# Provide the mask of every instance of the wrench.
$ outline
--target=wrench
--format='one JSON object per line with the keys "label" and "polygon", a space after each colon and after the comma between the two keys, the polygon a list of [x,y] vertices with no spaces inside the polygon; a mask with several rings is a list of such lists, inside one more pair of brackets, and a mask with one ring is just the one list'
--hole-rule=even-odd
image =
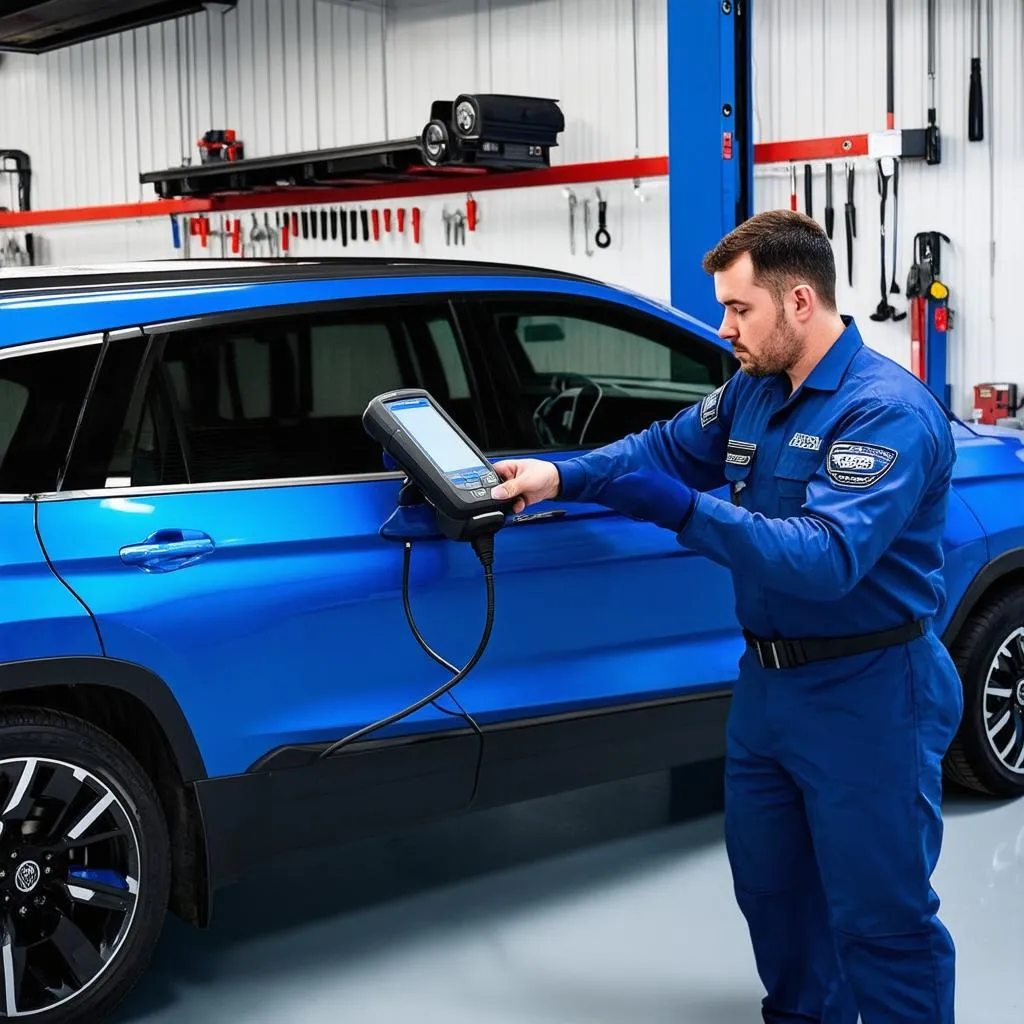
{"label": "wrench", "polygon": [[584,227],[586,256],[591,257],[595,254],[590,244],[591,236],[591,201],[589,198],[584,200]]}

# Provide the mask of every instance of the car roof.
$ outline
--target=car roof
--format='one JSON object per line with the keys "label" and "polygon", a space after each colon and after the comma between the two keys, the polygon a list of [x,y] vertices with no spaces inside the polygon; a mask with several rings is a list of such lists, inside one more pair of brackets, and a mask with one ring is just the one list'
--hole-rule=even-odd
{"label": "car roof", "polygon": [[253,283],[285,282],[293,280],[380,278],[445,275],[492,275],[557,279],[598,284],[595,279],[559,271],[507,263],[441,259],[358,256],[350,257],[298,258],[294,257],[229,259],[197,258],[88,265],[74,265],[0,268],[0,298],[14,293],[38,292],[50,289],[63,291],[79,287],[90,290],[117,289],[133,284],[174,286],[216,282]]}
{"label": "car roof", "polygon": [[0,350],[14,345],[188,319],[199,316],[266,307],[373,297],[384,299],[435,293],[460,294],[519,291],[586,298],[615,299],[636,309],[684,322],[696,333],[721,346],[714,329],[687,314],[626,288],[580,275],[534,266],[467,260],[358,256],[307,259],[294,257],[230,259],[202,258],[110,264],[0,268]]}

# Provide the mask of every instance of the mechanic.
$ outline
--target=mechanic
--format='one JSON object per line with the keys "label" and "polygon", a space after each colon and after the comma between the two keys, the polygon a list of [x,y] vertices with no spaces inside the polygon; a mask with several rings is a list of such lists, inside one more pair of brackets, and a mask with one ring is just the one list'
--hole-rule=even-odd
{"label": "mechanic", "polygon": [[[836,312],[834,255],[823,229],[801,212],[773,211],[754,216],[726,236],[703,260],[725,314],[718,334],[731,343],[741,368],[726,384],[672,419],[568,461],[512,460],[499,463],[495,498],[514,497],[516,510],[546,499],[593,502],[675,532],[680,544],[733,571],[737,614],[746,639],[727,727],[725,838],[737,902],[746,919],[762,984],[764,1021],[838,1024],[869,1024],[953,1024],[955,951],[930,880],[942,846],[942,760],[964,710],[961,685],[951,658],[931,626],[944,599],[942,538],[955,451],[949,419],[922,383],[889,359],[864,345],[852,318]],[[705,493],[729,484],[729,499]]]}

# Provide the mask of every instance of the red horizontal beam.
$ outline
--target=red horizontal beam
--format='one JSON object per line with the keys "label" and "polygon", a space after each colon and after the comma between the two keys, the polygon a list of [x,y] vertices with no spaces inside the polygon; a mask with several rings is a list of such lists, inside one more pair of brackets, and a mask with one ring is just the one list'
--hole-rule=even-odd
{"label": "red horizontal beam", "polygon": [[169,199],[139,203],[11,213],[0,213],[0,229],[75,222],[130,219],[170,215],[333,203],[364,202],[398,198],[476,192],[500,189],[527,188],[668,176],[668,156],[560,165],[544,169],[512,172],[489,172],[471,168],[432,169],[415,167],[411,172],[424,175],[419,179],[390,183],[356,184],[310,188],[296,187],[223,194],[201,199]]}
{"label": "red horizontal beam", "polygon": [[762,164],[862,156],[869,155],[868,134],[858,134],[824,138],[773,142],[754,144],[754,164]]}
{"label": "red horizontal beam", "polygon": [[36,210],[21,212],[0,212],[0,229],[7,228],[12,229],[52,224],[129,219],[206,212],[211,209],[210,199],[176,199],[172,200],[158,200],[149,202],[55,209]]}

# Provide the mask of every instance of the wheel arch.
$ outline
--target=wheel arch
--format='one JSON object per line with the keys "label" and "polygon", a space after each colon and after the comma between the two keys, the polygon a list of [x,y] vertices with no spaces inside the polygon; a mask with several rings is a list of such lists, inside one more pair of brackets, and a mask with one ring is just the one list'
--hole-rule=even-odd
{"label": "wheel arch", "polygon": [[947,648],[952,645],[974,611],[1003,592],[1016,586],[1024,587],[1024,547],[1009,550],[996,557],[981,568],[971,581],[942,634],[942,639]]}
{"label": "wheel arch", "polygon": [[209,922],[212,905],[204,822],[193,784],[207,778],[204,761],[183,712],[165,682],[142,666],[110,658],[86,656],[53,658],[0,664],[0,707],[20,706],[39,707],[72,714],[87,721],[111,735],[137,759],[155,785],[172,835],[172,871],[171,910],[186,922],[203,928]]}

